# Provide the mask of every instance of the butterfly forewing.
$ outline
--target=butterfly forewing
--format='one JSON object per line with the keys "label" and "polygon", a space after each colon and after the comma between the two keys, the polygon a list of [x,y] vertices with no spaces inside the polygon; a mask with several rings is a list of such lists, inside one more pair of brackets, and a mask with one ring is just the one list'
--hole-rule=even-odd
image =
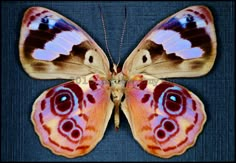
{"label": "butterfly forewing", "polygon": [[92,150],[102,138],[109,120],[112,112],[113,104],[110,98],[110,87],[108,82],[106,83],[97,75],[93,75],[88,81],[89,84],[77,83],[74,81],[68,82],[52,88],[44,92],[38,97],[33,106],[31,117],[35,130],[39,137],[43,145],[50,149],[54,153],[68,157],[78,157],[86,154]]}
{"label": "butterfly forewing", "polygon": [[110,76],[108,59],[102,50],[86,32],[73,22],[61,15],[48,9],[40,7],[30,7],[25,13],[22,23],[19,47],[20,51],[20,59],[25,70],[31,77],[39,79],[54,79],[58,78],[67,79],[74,79],[78,76],[84,75],[83,76],[94,73],[97,73],[105,77],[109,77]]}
{"label": "butterfly forewing", "polygon": [[146,75],[150,75],[158,78],[181,77],[192,77],[204,75],[212,69],[216,55],[216,38],[214,24],[212,15],[209,9],[204,6],[194,6],[186,8],[164,20],[153,28],[144,38],[137,47],[126,60],[123,67],[123,72],[126,76],[130,77],[136,74],[142,73]]}

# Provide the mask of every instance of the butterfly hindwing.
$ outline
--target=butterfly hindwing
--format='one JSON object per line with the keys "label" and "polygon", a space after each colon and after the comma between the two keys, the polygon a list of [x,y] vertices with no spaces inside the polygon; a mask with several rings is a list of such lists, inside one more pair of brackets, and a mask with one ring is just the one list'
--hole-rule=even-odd
{"label": "butterfly hindwing", "polygon": [[31,77],[39,79],[53,79],[57,78],[68,79],[74,79],[79,76],[83,75],[84,76],[89,74],[96,73],[106,77],[110,76],[108,59],[102,50],[86,32],[73,22],[61,15],[48,9],[40,7],[31,7],[25,12],[22,23],[19,47],[20,51],[20,59],[25,70]]}
{"label": "butterfly hindwing", "polygon": [[141,74],[150,75],[158,78],[181,77],[194,77],[206,74],[213,66],[216,55],[216,38],[214,24],[212,15],[209,9],[204,6],[193,6],[182,10],[164,20],[158,24],[150,31],[133,51],[124,64],[122,72],[128,77],[131,77],[137,74]]}
{"label": "butterfly hindwing", "polygon": [[166,158],[181,154],[186,151],[189,147],[193,146],[198,136],[201,131],[206,120],[206,115],[204,110],[204,106],[199,98],[190,91],[183,87],[177,84],[153,78],[153,80],[142,75],[136,75],[133,80],[128,81],[126,85],[126,89],[125,93],[126,97],[122,104],[122,108],[128,120],[134,137],[143,148],[148,152],[159,157]]}
{"label": "butterfly hindwing", "polygon": [[102,138],[111,115],[114,103],[110,100],[110,87],[108,82],[104,82],[98,75],[87,76],[87,84],[83,82],[77,83],[74,81],[68,82],[52,88],[44,92],[38,97],[33,106],[31,117],[35,130],[39,137],[42,144],[56,154],[65,156],[71,158],[81,156],[86,154],[92,150]]}

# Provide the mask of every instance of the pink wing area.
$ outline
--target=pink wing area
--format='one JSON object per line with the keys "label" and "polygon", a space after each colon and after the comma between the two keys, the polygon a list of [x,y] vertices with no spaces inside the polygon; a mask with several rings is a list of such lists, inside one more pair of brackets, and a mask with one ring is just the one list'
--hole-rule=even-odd
{"label": "pink wing area", "polygon": [[197,138],[202,129],[206,119],[206,115],[203,104],[199,98],[187,89],[179,85],[162,80],[152,79],[144,79],[142,75],[137,75],[134,79],[127,82],[125,96],[126,94],[126,99],[122,104],[122,108],[129,122],[134,137],[143,148],[148,152],[152,154],[163,158],[167,158],[184,153],[188,148],[194,145]]}
{"label": "pink wing area", "polygon": [[84,155],[92,150],[102,138],[111,115],[112,114],[113,104],[110,98],[110,89],[109,82],[104,82],[104,80],[100,79],[98,75],[94,75],[89,79],[88,83],[77,83],[74,81],[68,82],[52,88],[42,93],[35,102],[33,106],[33,110],[31,117],[36,132],[40,138],[42,144],[56,154],[71,158]]}

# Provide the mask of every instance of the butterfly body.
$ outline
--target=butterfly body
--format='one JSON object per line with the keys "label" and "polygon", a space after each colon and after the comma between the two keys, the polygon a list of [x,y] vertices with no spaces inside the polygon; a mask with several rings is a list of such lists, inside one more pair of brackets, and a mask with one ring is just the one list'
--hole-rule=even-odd
{"label": "butterfly body", "polygon": [[85,155],[94,149],[102,138],[114,108],[115,127],[119,129],[119,108],[123,111],[129,123],[133,136],[145,151],[158,157],[167,158],[184,153],[189,148],[194,145],[206,121],[206,115],[203,103],[194,93],[180,85],[163,80],[164,78],[187,77],[196,77],[204,75],[209,72],[214,63],[216,55],[216,39],[213,18],[209,9],[204,6],[192,6],[178,12],[159,23],[149,32],[127,58],[120,73],[115,63],[111,73],[108,59],[103,51],[96,43],[82,28],[63,16],[51,10],[40,7],[31,7],[25,13],[22,23],[19,46],[20,58],[23,68],[31,77],[39,79],[71,79],[72,81],[56,86],[43,92],[34,103],[31,117],[35,131],[38,135],[42,144],[56,154],[71,158]]}

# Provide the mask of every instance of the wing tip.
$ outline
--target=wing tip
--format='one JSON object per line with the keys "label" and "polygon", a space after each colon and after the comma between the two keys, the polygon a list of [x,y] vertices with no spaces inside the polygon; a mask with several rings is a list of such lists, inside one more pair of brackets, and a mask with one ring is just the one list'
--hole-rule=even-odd
{"label": "wing tip", "polygon": [[22,22],[24,25],[28,25],[29,21],[28,23],[29,19],[31,22],[35,17],[36,16],[37,16],[44,13],[49,12],[49,9],[43,7],[37,6],[33,6],[31,7],[30,7],[27,9],[26,10],[24,13],[23,19]]}
{"label": "wing tip", "polygon": [[211,9],[207,6],[205,5],[194,5],[196,6],[191,6],[184,9],[186,12],[186,10],[191,11],[203,18],[207,20],[209,22],[213,24],[213,17]]}

